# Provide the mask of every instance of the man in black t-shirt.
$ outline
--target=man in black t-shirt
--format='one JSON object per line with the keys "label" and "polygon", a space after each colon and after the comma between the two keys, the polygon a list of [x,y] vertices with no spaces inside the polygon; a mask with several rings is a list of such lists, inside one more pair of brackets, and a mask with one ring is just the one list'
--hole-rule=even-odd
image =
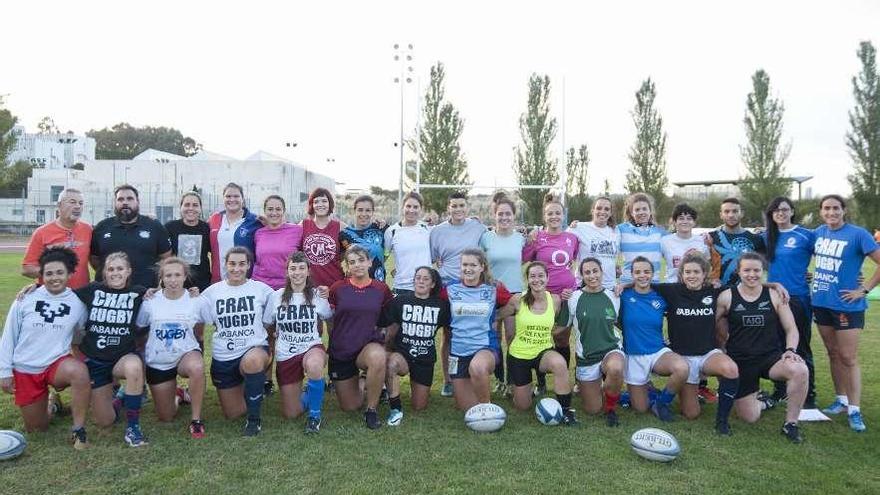
{"label": "man in black t-shirt", "polygon": [[103,220],[95,226],[92,234],[90,262],[96,272],[95,281],[101,281],[103,261],[108,254],[119,251],[124,252],[128,255],[132,269],[131,284],[152,287],[158,286],[155,265],[159,260],[172,255],[167,231],[158,221],[139,215],[139,202],[137,189],[130,185],[120,185],[115,190],[115,217]]}
{"label": "man in black t-shirt", "polygon": [[710,233],[712,242],[711,253],[712,269],[711,280],[718,281],[724,286],[734,284],[739,281],[736,271],[736,265],[742,253],[747,252],[765,252],[763,238],[759,235],[744,229],[741,225],[743,215],[740,200],[732,197],[722,200],[720,215],[723,225]]}

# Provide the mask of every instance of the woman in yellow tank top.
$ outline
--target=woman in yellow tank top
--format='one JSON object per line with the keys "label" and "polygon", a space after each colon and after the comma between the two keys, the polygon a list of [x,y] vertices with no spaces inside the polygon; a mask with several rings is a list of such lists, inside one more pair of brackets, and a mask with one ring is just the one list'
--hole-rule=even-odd
{"label": "woman in yellow tank top", "polygon": [[[528,264],[526,270],[527,288],[524,293],[515,295],[511,305],[516,308],[516,333],[508,349],[508,377],[514,387],[513,394],[514,407],[520,410],[528,410],[532,404],[532,372],[552,373],[554,377],[554,390],[564,413],[562,424],[571,426],[578,424],[571,406],[571,385],[566,360],[554,348],[555,320],[562,304],[560,297],[547,291],[548,272],[544,263],[535,261]],[[559,331],[565,330],[562,326]]]}

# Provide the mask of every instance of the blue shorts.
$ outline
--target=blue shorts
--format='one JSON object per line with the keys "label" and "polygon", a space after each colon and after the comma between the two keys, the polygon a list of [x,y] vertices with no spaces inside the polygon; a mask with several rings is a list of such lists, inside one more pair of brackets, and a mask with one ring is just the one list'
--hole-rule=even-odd
{"label": "blue shorts", "polygon": [[449,357],[449,373],[450,379],[463,379],[470,378],[469,369],[469,365],[476,354],[484,350],[492,353],[497,364],[500,360],[500,353],[498,349],[488,347],[466,356],[458,356],[451,353]]}
{"label": "blue shorts", "polygon": [[[244,380],[244,377],[240,370],[240,362],[250,349],[241,356],[233,360],[223,361],[212,358],[210,370],[212,382],[216,389],[224,389],[233,388],[242,384]],[[269,354],[269,346],[258,346],[264,350]]]}
{"label": "blue shorts", "polygon": [[117,362],[127,355],[133,355],[141,359],[140,355],[133,352],[125,354],[114,361],[107,361],[91,358],[86,358],[85,363],[89,372],[92,389],[96,389],[112,383],[113,381],[113,369]]}
{"label": "blue shorts", "polygon": [[817,325],[826,326],[830,326],[837,330],[861,329],[864,328],[865,315],[865,311],[853,312],[844,312],[821,307],[813,306],[813,316]]}

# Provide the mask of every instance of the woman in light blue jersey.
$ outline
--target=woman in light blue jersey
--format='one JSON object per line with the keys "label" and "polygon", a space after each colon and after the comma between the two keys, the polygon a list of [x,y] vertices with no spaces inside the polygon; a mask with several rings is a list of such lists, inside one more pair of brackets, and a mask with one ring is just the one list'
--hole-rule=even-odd
{"label": "woman in light blue jersey", "polygon": [[663,228],[655,224],[652,198],[644,193],[635,193],[627,197],[625,203],[625,222],[617,226],[617,230],[620,236],[620,249],[624,262],[623,271],[620,278],[622,283],[632,282],[632,262],[636,257],[641,256],[647,259],[652,263],[654,271],[653,279],[655,283],[660,281],[660,262],[662,258],[661,238],[669,233]]}

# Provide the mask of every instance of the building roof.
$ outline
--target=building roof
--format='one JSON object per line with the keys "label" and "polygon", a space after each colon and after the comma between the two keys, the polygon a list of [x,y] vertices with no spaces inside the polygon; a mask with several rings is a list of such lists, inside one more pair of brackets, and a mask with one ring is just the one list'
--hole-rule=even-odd
{"label": "building roof", "polygon": [[[675,182],[672,184],[678,187],[695,186],[700,186],[707,187],[715,185],[737,185],[744,181],[744,179],[735,179],[731,180],[708,180],[702,181],[680,182]],[[814,176],[794,176],[784,178],[791,182],[802,183],[812,179]]]}
{"label": "building roof", "polygon": [[291,160],[277,156],[262,150],[258,150],[258,151],[251,155],[244,160],[251,161],[278,161],[282,162],[291,163]]}
{"label": "building roof", "polygon": [[186,159],[186,157],[150,148],[144,151],[132,158],[132,160],[145,160],[154,161],[159,159],[170,160],[181,160]]}

